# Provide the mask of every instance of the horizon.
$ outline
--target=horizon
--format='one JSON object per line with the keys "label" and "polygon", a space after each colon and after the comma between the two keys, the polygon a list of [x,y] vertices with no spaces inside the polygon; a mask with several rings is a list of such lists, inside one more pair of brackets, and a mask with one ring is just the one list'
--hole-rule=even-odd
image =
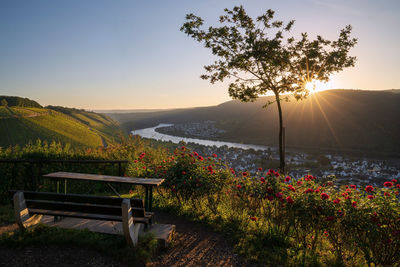
{"label": "horizon", "polygon": [[10,95],[30,98],[44,106],[49,105],[63,106],[89,110],[173,109],[212,106],[231,100],[229,96],[226,83],[211,84],[200,79],[204,66],[215,60],[209,51],[179,31],[186,14],[191,12],[203,18],[207,25],[215,25],[219,15],[223,14],[223,9],[242,4],[253,18],[270,8],[276,11],[276,18],[284,21],[295,20],[293,35],[297,37],[300,32],[307,32],[312,36],[319,34],[328,39],[334,39],[345,25],[351,24],[354,28],[352,35],[360,40],[350,55],[357,56],[356,66],[331,77],[330,88],[363,88],[359,90],[389,90],[400,87],[397,45],[400,40],[400,36],[393,34],[400,25],[397,13],[400,9],[400,2],[392,0],[380,3],[360,0],[348,1],[315,0],[274,2],[270,1],[208,1],[189,3],[184,1],[162,2],[149,2],[121,1],[117,4],[104,1],[74,1],[56,2],[42,0],[38,1],[0,2],[0,33],[5,41],[0,44],[0,95]]}

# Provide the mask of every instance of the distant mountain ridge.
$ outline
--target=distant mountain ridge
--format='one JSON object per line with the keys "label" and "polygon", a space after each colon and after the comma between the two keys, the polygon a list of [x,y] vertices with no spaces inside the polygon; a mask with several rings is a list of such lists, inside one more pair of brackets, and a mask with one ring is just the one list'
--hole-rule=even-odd
{"label": "distant mountain ridge", "polygon": [[[282,103],[284,123],[286,130],[286,143],[288,147],[311,148],[344,151],[359,151],[365,153],[375,152],[390,155],[400,155],[400,95],[397,90],[372,91],[340,89],[324,91],[312,94],[307,99],[300,101],[293,100]],[[209,120],[216,121],[218,127],[226,131],[219,139],[248,143],[261,144],[277,146],[278,122],[276,104],[271,104],[266,109],[262,109],[263,105],[274,98],[270,97],[262,97],[251,103],[242,103],[236,100],[232,100],[216,106],[187,109],[145,113],[117,114],[107,114],[111,117],[120,122],[126,131],[153,126],[159,123],[178,123],[199,122]]]}
{"label": "distant mountain ridge", "polygon": [[[48,106],[44,108],[35,101],[26,98],[12,97],[5,97],[6,100],[11,99],[15,100],[14,102],[10,101],[7,106],[0,106],[0,147],[4,148],[14,145],[23,145],[30,142],[34,142],[38,139],[49,142],[55,141],[65,144],[69,143],[73,146],[86,147],[96,147],[117,142],[122,132],[118,123],[105,115],[78,109],[52,106]],[[19,99],[23,99],[26,106],[14,105],[14,103],[22,103]],[[32,103],[29,106],[25,103]]]}

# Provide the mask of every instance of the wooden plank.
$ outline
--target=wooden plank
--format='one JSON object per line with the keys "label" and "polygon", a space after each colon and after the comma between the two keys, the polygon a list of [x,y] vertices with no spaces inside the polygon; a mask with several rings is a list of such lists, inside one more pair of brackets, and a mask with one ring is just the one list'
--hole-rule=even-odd
{"label": "wooden plank", "polygon": [[[51,192],[22,191],[24,194],[26,199],[37,200],[49,200],[65,202],[88,203],[104,205],[121,205],[124,198],[121,198],[105,196],[82,195],[78,194],[63,194]],[[144,203],[143,199],[129,198],[133,207],[138,208],[144,208]],[[11,197],[19,190],[10,190],[9,192]]]}
{"label": "wooden plank", "polygon": [[101,214],[97,214],[85,213],[77,212],[65,211],[55,210],[35,209],[31,209],[29,210],[30,214],[38,214],[54,216],[72,217],[90,219],[102,220],[111,221],[122,221],[122,216],[107,215]]}
{"label": "wooden plank", "polygon": [[[80,212],[72,212],[56,210],[34,209],[29,209],[29,213],[33,215],[45,215],[54,216],[71,217],[76,218],[91,219],[109,221],[115,221],[122,222],[122,216],[107,215],[101,214],[82,213]],[[143,217],[137,217],[133,217],[135,223],[137,223],[148,224],[150,219],[151,218]]]}
{"label": "wooden plank", "polygon": [[105,182],[122,183],[126,183],[135,185],[154,186],[159,186],[165,179],[147,178],[124,177],[116,176],[101,175],[91,174],[78,173],[64,172],[57,172],[48,174],[42,176],[51,178],[72,179],[81,180],[100,181]]}

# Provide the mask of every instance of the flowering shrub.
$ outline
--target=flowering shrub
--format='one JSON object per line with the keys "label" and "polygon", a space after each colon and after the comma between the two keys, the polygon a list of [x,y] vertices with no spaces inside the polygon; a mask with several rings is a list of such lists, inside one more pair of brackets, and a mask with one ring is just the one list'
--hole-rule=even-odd
{"label": "flowering shrub", "polygon": [[232,190],[235,201],[243,209],[249,210],[250,217],[248,222],[257,221],[258,226],[266,225],[278,229],[281,234],[290,234],[293,242],[303,249],[303,261],[308,253],[314,253],[316,247],[326,243],[335,253],[336,257],[335,262],[343,264],[345,260],[349,264],[358,250],[363,251],[366,262],[384,265],[393,265],[400,262],[400,207],[398,199],[399,189],[395,180],[384,183],[385,189],[376,189],[370,185],[360,190],[354,185],[338,188],[331,182],[322,185],[317,182],[315,177],[308,175],[299,179],[283,176],[273,170],[270,170],[266,173],[259,173],[259,177],[251,177],[243,175],[235,179],[232,185]]}

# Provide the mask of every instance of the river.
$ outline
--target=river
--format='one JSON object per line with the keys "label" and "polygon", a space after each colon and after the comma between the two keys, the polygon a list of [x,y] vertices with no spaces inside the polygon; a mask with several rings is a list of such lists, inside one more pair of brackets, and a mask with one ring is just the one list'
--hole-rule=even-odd
{"label": "river", "polygon": [[177,144],[181,141],[184,141],[186,143],[194,143],[207,146],[214,146],[218,147],[225,146],[236,148],[245,149],[266,150],[270,147],[260,145],[246,144],[237,143],[220,141],[208,140],[192,138],[182,137],[169,135],[156,132],[156,129],[162,127],[173,126],[173,124],[165,124],[163,123],[153,127],[142,129],[137,130],[130,132],[134,135],[138,135],[145,138],[153,139],[161,141],[170,141]]}

